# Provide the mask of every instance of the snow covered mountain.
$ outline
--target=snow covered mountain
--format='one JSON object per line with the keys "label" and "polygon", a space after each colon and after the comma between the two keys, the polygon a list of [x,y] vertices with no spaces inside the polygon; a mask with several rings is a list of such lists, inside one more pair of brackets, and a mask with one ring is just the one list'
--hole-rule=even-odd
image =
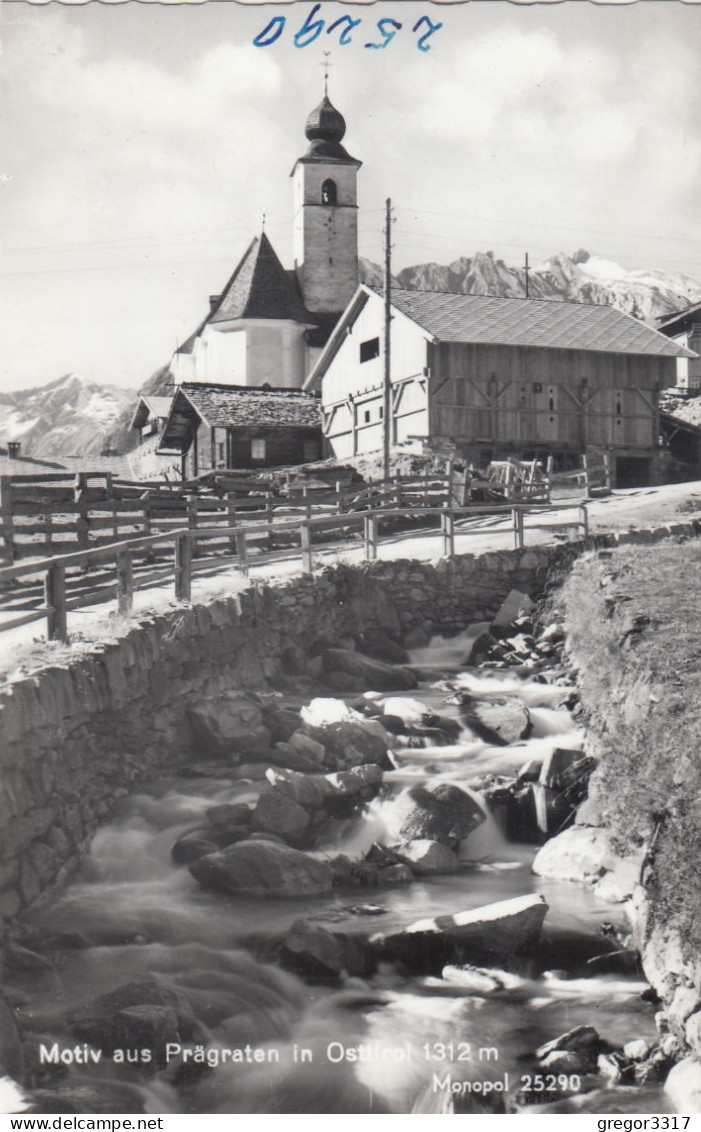
{"label": "snow covered mountain", "polygon": [[45,386],[6,393],[0,392],[0,445],[9,441],[21,441],[23,454],[36,457],[83,456],[96,456],[108,451],[123,451],[134,443],[128,433],[128,420],[124,419],[133,410],[136,394],[133,390],[90,382],[75,374],[68,374]]}
{"label": "snow covered mountain", "polygon": [[[616,263],[580,250],[571,256],[561,252],[531,268],[529,276],[529,295],[534,298],[610,305],[654,325],[656,318],[677,311],[701,299],[701,283],[685,275],[654,270],[644,271],[628,270]],[[490,252],[478,252],[472,257],[461,257],[447,266],[431,263],[404,268],[395,278],[396,285],[407,289],[438,290],[469,294],[521,297],[525,296],[525,272],[523,267],[510,266]],[[368,261],[361,261],[362,280],[374,286],[381,286],[381,269]]]}

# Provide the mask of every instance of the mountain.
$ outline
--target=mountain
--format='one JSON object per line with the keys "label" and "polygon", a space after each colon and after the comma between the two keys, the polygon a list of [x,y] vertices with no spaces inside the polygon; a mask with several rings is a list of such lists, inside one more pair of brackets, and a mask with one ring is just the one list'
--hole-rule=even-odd
{"label": "mountain", "polygon": [[[701,283],[685,275],[654,270],[646,271],[628,270],[613,262],[581,250],[571,255],[560,252],[530,269],[529,294],[531,298],[609,305],[653,325],[658,317],[675,312],[701,299]],[[525,272],[523,267],[510,266],[490,252],[478,252],[472,257],[461,257],[447,266],[431,263],[404,268],[393,279],[394,285],[408,289],[449,291],[458,293],[512,297],[525,297]],[[382,270],[376,265],[361,259],[361,278],[371,286],[382,287]]]}
{"label": "mountain", "polygon": [[23,454],[39,457],[82,456],[96,456],[108,451],[122,451],[133,445],[128,426],[136,395],[135,391],[88,381],[75,374],[68,374],[42,387],[0,394],[0,445],[11,439],[21,441]]}

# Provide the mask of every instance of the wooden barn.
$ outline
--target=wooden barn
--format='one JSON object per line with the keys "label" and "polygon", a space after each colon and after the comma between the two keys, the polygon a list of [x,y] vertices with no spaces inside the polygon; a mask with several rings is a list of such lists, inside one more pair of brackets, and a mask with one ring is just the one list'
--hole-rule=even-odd
{"label": "wooden barn", "polygon": [[182,476],[188,479],[215,469],[253,469],[303,463],[318,459],[322,452],[320,406],[318,398],[298,390],[190,383],[184,383],[177,390],[160,437],[160,450],[165,453],[181,452]]}
{"label": "wooden barn", "polygon": [[[662,452],[658,400],[660,390],[674,383],[677,357],[695,357],[689,350],[631,317],[607,306],[396,289],[392,292],[391,355],[392,444],[418,439],[452,441],[464,458],[478,467],[511,456],[524,460],[552,457],[555,471],[577,467],[583,455],[595,460],[607,451],[618,487],[655,482],[660,478]],[[321,391],[326,446],[340,459],[380,449],[383,442],[383,296],[361,284],[307,380],[306,389]]]}

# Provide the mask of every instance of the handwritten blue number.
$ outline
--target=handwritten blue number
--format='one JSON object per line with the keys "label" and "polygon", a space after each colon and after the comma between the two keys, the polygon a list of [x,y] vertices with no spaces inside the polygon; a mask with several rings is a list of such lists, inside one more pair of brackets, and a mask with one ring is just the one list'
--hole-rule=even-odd
{"label": "handwritten blue number", "polygon": [[[374,49],[382,49],[386,48],[395,36],[397,31],[401,29],[403,25],[399,22],[391,18],[383,18],[377,21],[377,29],[384,38],[384,42],[378,43],[366,43],[364,47]],[[388,24],[396,30],[390,32],[385,29]]]}
{"label": "handwritten blue number", "polygon": [[337,20],[327,28],[327,34],[331,34],[336,28],[347,21],[347,26],[344,28],[339,37],[339,45],[344,46],[352,43],[351,32],[363,22],[361,18],[354,20],[347,14]]}
{"label": "handwritten blue number", "polygon": [[429,38],[444,26],[442,22],[441,23],[433,24],[429,17],[424,15],[417,22],[411,30],[415,33],[425,22],[428,26],[429,30],[422,35],[417,42],[417,46],[421,51],[426,52],[430,51],[431,47],[427,42]]}
{"label": "handwritten blue number", "polygon": [[322,19],[314,21],[314,18],[321,7],[321,3],[316,3],[307,16],[304,23],[298,32],[294,35],[294,41],[295,47],[301,48],[307,46],[316,40],[323,30],[326,22]]}
{"label": "handwritten blue number", "polygon": [[253,40],[253,44],[258,47],[264,47],[269,46],[275,42],[280,36],[285,27],[286,19],[284,16],[276,16],[271,19],[267,25]]}

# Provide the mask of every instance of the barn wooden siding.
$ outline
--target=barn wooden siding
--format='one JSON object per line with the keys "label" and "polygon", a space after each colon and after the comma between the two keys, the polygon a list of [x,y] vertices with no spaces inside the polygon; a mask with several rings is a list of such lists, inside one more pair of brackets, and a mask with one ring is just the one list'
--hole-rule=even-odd
{"label": "barn wooden siding", "polygon": [[491,444],[499,454],[517,453],[526,449],[555,449],[584,453],[589,447],[652,455],[658,448],[659,428],[658,391],[674,382],[676,359],[585,351],[458,343],[439,343],[428,348],[432,378],[429,384],[430,434],[452,438],[468,448],[473,444]]}

